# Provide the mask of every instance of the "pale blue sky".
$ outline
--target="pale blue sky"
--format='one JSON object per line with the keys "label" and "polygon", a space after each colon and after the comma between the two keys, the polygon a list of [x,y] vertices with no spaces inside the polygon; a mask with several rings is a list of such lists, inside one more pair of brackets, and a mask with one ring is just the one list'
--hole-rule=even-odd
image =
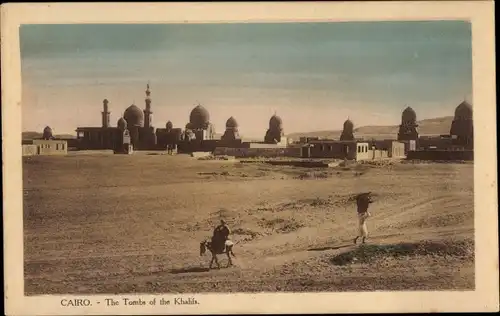
{"label": "pale blue sky", "polygon": [[58,133],[73,132],[77,126],[100,126],[103,98],[109,99],[113,125],[127,106],[134,102],[143,108],[145,84],[150,80],[153,100],[153,122],[156,127],[163,127],[168,119],[181,128],[187,122],[189,113],[197,100],[208,109],[218,132],[223,132],[225,120],[232,115],[239,121],[241,134],[248,137],[263,137],[270,116],[276,111],[283,119],[286,132],[340,129],[348,115],[357,126],[399,124],[401,110],[408,104],[416,110],[419,118],[453,115],[453,110],[465,96],[471,101],[472,82],[471,31],[469,23],[457,21],[432,22],[358,22],[336,23],[238,24],[88,25],[23,25],[20,30],[23,88],[23,130],[40,130],[48,124]]}

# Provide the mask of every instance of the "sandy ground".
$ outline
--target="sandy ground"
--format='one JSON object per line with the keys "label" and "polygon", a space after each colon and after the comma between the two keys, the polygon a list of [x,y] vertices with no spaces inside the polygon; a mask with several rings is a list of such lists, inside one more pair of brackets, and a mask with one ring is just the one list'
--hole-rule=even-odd
{"label": "sandy ground", "polygon": [[[71,154],[64,157],[24,157],[24,227],[25,289],[26,295],[47,294],[206,292],[425,290],[453,290],[474,289],[473,222],[473,164],[398,163],[375,166],[369,164],[323,169],[281,167],[262,164],[196,160],[187,156],[150,155],[138,153],[133,155]],[[235,266],[226,268],[227,258],[219,256],[222,268],[208,271],[209,255],[199,256],[199,242],[210,236],[222,215],[233,230]],[[354,246],[351,241],[357,233],[355,203],[351,198],[354,193],[371,191],[376,195],[368,225],[370,238],[365,246]]]}

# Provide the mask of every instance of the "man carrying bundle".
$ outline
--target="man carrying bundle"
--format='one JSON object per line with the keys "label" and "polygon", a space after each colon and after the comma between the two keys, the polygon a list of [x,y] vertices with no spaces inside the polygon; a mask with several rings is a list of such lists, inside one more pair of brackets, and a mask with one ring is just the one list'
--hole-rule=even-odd
{"label": "man carrying bundle", "polygon": [[366,192],[368,193],[363,193],[359,194],[356,198],[357,206],[357,212],[359,224],[358,230],[358,234],[354,240],[354,244],[356,244],[359,237],[362,237],[362,241],[363,245],[368,235],[367,225],[366,224],[367,218],[371,216],[371,215],[368,211],[369,206],[373,201],[370,196],[371,192]]}

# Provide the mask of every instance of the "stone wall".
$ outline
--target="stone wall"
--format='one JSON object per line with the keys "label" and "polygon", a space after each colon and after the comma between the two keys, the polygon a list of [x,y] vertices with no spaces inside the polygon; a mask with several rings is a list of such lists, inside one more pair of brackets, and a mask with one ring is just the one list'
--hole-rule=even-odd
{"label": "stone wall", "polygon": [[36,145],[22,145],[22,155],[25,156],[33,156],[38,154],[38,146]]}
{"label": "stone wall", "polygon": [[245,158],[254,157],[265,157],[269,158],[276,157],[300,157],[301,152],[299,148],[282,148],[278,147],[268,148],[237,148],[221,147],[217,147],[214,152],[214,155],[222,155],[233,156],[238,158],[247,157]]}
{"label": "stone wall", "polygon": [[409,145],[409,141],[404,141],[384,140],[377,140],[369,142],[371,145],[376,147],[377,150],[383,150],[388,152],[388,157],[401,158],[405,157],[405,151],[407,151],[407,149],[405,149],[405,142]]}
{"label": "stone wall", "polygon": [[304,149],[309,151],[308,157],[303,158],[321,158],[344,159],[344,158],[351,159],[356,159],[357,152],[359,151],[357,143],[353,141],[340,142],[336,141],[318,141],[313,141],[309,143],[310,147],[309,149]]}
{"label": "stone wall", "polygon": [[388,151],[379,149],[374,149],[376,150],[369,150],[369,157],[364,157],[364,159],[359,159],[359,158],[356,160],[373,160],[384,159],[389,157],[389,155]]}
{"label": "stone wall", "polygon": [[391,150],[389,152],[389,157],[396,158],[401,158],[405,157],[405,144],[400,142],[392,142]]}
{"label": "stone wall", "polygon": [[357,143],[356,146],[356,161],[365,160],[369,160],[373,159],[373,151],[370,147],[368,143],[363,142],[361,143]]}
{"label": "stone wall", "polygon": [[474,152],[470,150],[459,151],[435,150],[423,150],[421,151],[409,151],[406,159],[413,160],[423,160],[444,161],[474,161]]}
{"label": "stone wall", "polygon": [[242,144],[244,144],[247,145],[243,147],[256,148],[285,148],[287,147],[286,144],[279,143],[277,144],[255,143],[257,142],[246,142]]}
{"label": "stone wall", "polygon": [[219,139],[203,140],[198,140],[194,139],[196,140],[178,142],[179,143],[177,147],[179,153],[205,152],[213,152],[216,148],[220,147],[239,148],[246,148],[250,147],[249,143],[245,143],[240,140],[228,141],[229,140],[223,141]]}
{"label": "stone wall", "polygon": [[66,155],[68,150],[67,141],[61,140],[33,140],[33,145],[38,147],[38,154],[41,155]]}

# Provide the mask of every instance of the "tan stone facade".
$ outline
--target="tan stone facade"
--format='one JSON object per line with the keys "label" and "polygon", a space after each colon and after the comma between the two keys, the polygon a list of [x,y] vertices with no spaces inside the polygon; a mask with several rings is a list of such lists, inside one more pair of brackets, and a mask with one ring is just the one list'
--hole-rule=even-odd
{"label": "tan stone facade", "polygon": [[68,151],[68,146],[67,141],[63,140],[52,140],[54,139],[46,140],[41,139],[37,140],[33,140],[33,143],[31,144],[22,145],[22,150],[23,156],[46,155],[66,155]]}

